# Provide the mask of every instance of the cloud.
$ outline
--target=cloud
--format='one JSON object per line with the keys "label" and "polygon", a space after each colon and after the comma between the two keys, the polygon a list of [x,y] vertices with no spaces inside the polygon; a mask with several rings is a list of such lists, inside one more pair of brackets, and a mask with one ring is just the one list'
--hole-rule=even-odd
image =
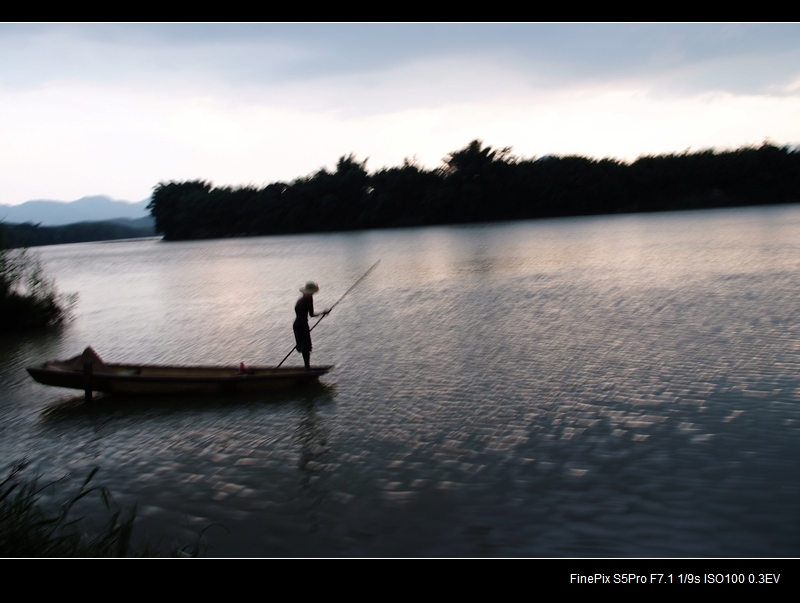
{"label": "cloud", "polygon": [[497,67],[510,69],[537,79],[570,84],[577,80],[610,81],[620,78],[699,73],[690,83],[694,91],[707,90],[705,82],[710,74],[714,85],[726,90],[758,92],[798,71],[800,24],[711,25],[707,24],[650,25],[576,24],[240,24],[110,24],[106,25],[7,25],[0,27],[0,75],[3,85],[35,85],[56,79],[73,78],[88,81],[114,81],[163,82],[173,78],[224,81],[233,86],[263,86],[397,70],[423,62],[494,62]]}
{"label": "cloud", "polygon": [[100,193],[131,200],[143,199],[160,180],[204,178],[219,184],[259,184],[303,176],[350,153],[369,160],[369,169],[400,164],[404,157],[415,155],[429,168],[476,137],[496,147],[512,146],[518,155],[577,154],[633,159],[640,154],[760,143],[766,136],[780,144],[800,141],[800,25],[516,25],[448,24],[62,25],[0,25],[0,172],[5,186],[0,203],[19,203],[32,198],[70,199]]}

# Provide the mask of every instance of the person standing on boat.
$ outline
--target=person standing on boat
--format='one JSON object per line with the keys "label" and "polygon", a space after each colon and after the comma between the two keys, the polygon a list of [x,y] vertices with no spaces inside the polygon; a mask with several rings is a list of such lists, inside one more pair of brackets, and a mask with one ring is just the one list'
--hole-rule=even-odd
{"label": "person standing on boat", "polygon": [[309,281],[300,291],[302,295],[295,305],[296,318],[293,327],[296,344],[296,350],[302,354],[306,370],[310,370],[310,356],[312,349],[312,345],[308,321],[308,317],[324,316],[328,314],[331,310],[326,310],[320,313],[315,314],[313,304],[313,295],[319,291],[319,286],[314,281]]}

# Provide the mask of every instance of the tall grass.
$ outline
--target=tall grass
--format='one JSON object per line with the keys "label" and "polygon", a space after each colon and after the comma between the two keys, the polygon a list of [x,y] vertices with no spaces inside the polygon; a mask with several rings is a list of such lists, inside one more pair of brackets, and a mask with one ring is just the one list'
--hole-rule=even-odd
{"label": "tall grass", "polygon": [[76,295],[67,295],[59,294],[53,280],[46,277],[39,258],[28,253],[27,249],[6,249],[0,239],[0,332],[55,325],[65,320],[76,300]]}
{"label": "tall grass", "polygon": [[[22,480],[19,476],[28,463],[23,461],[14,465],[7,476],[0,484],[0,557],[101,557],[156,556],[163,553],[156,548],[152,547],[146,539],[136,547],[131,546],[136,509],[126,510],[116,504],[106,488],[89,485],[100,468],[93,469],[77,491],[55,509],[42,506],[42,496],[45,489],[56,487],[57,481],[40,488],[37,480]],[[93,532],[87,529],[85,519],[71,516],[76,503],[89,495],[99,496],[106,512],[105,523],[102,528]],[[202,553],[201,536],[194,545],[174,548],[166,552],[173,556],[195,557]]]}

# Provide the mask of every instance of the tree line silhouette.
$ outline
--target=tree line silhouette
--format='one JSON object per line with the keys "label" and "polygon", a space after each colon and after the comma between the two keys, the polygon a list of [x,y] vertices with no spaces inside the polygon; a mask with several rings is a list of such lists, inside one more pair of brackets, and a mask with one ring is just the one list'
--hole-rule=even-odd
{"label": "tree line silhouette", "polygon": [[608,158],[599,160],[578,156],[549,156],[527,159],[512,156],[510,148],[494,149],[475,139],[462,149],[446,156],[441,167],[428,170],[407,158],[401,167],[383,168],[371,174],[352,154],[340,158],[333,173],[324,169],[288,183],[276,182],[265,186],[215,187],[208,181],[162,182],[155,187],[149,209],[156,222],[156,230],[168,240],[370,229],[483,222],[616,213],[647,212],[800,202],[800,150],[768,144],[722,152],[712,150],[642,157],[631,163]]}
{"label": "tree line silhouette", "polygon": [[122,219],[114,221],[81,222],[60,226],[44,226],[30,222],[13,224],[9,223],[0,223],[0,236],[8,248],[32,247],[49,245],[127,239],[154,236],[155,232],[150,216],[136,220]]}

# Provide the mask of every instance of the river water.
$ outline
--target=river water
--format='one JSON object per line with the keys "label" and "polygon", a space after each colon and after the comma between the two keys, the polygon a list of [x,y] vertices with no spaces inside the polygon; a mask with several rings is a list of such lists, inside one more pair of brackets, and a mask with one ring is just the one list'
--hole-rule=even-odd
{"label": "river water", "polygon": [[[95,482],[108,488],[120,504],[137,506],[137,532],[162,545],[190,543],[202,529],[210,556],[798,557],[800,549],[800,207],[783,207],[599,217],[471,226],[167,243],[155,239],[46,247],[35,250],[61,291],[80,295],[71,322],[55,330],[0,339],[0,449],[6,467],[24,457],[45,481],[69,475],[52,496],[65,495],[99,465]],[[378,258],[381,264],[315,329],[313,363],[337,365],[315,388],[243,397],[117,400],[101,396],[92,411],[82,405],[82,393],[39,385],[23,369],[46,359],[71,357],[90,344],[108,362],[276,365],[293,347],[293,305],[305,280],[318,280],[317,310],[333,304]],[[303,363],[295,353],[287,364]]]}

